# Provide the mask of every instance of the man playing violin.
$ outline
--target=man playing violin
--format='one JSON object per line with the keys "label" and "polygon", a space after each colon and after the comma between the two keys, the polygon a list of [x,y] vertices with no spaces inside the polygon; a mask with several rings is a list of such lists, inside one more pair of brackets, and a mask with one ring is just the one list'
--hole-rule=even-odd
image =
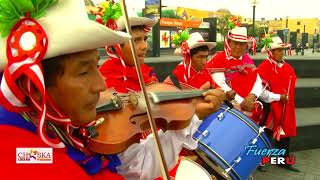
{"label": "man playing violin", "polygon": [[[117,43],[122,44],[130,38],[127,34],[114,32],[103,26],[88,20],[84,7],[84,2],[76,0],[52,1],[43,4],[50,6],[42,6],[33,2],[27,6],[19,1],[10,0],[11,6],[1,6],[15,8],[15,11],[28,17],[19,17],[14,23],[6,24],[1,23],[1,35],[5,37],[0,39],[0,69],[3,73],[0,88],[0,137],[2,141],[0,151],[3,156],[1,166],[1,177],[22,178],[29,177],[40,178],[44,175],[55,178],[89,179],[94,178],[109,179],[122,179],[129,176],[134,179],[151,179],[160,175],[160,169],[155,154],[153,138],[149,137],[140,143],[132,145],[129,149],[121,153],[108,156],[94,153],[88,148],[83,140],[91,134],[89,127],[95,126],[96,116],[96,106],[101,92],[105,91],[105,85],[101,75],[97,68],[98,60],[98,54],[96,48]],[[167,150],[165,155],[170,163],[175,163],[175,153],[191,139],[191,135],[201,122],[195,117],[186,129],[160,134],[161,142],[171,142],[167,144],[162,143]],[[53,162],[49,164],[29,164],[25,165],[16,163],[16,157],[17,147],[26,148],[53,147]],[[205,95],[205,102],[197,104],[199,116],[206,116],[210,110],[216,106],[211,100],[218,98],[216,92],[208,91]],[[194,142],[190,142],[190,146],[195,146]],[[37,14],[38,8],[42,11]],[[42,18],[36,19],[41,14]],[[11,32],[5,32],[7,28]],[[46,14],[42,15],[45,9]],[[15,173],[11,173],[14,168]]]}
{"label": "man playing violin", "polygon": [[[193,88],[198,89],[202,86],[207,82],[209,82],[211,87],[215,88],[219,86],[214,82],[209,72],[205,67],[205,65],[207,62],[210,50],[216,46],[216,42],[205,42],[202,36],[199,32],[195,32],[191,34],[186,42],[191,52],[185,52],[188,54],[181,54],[181,48],[177,47],[174,53],[176,55],[182,55],[184,58],[183,62],[181,63],[175,68],[170,76],[166,78],[165,82],[171,83],[176,82],[175,84],[179,86],[184,89],[185,88],[190,89],[188,88]],[[181,46],[179,44],[175,46]]]}
{"label": "man playing violin", "polygon": [[[110,59],[106,60],[101,66],[99,70],[105,79],[106,87],[113,88],[117,93],[140,92],[140,87],[136,70],[129,42],[123,44],[105,47]],[[127,12],[130,14],[129,19],[132,31],[132,37],[134,41],[139,62],[145,84],[150,85],[158,82],[157,81],[156,77],[151,67],[147,66],[144,62],[148,47],[147,38],[151,27],[157,23],[157,20],[137,16],[136,12]],[[176,135],[175,131],[159,132],[163,139],[166,139],[166,142],[172,142],[173,146],[173,149],[164,149],[165,156],[171,154],[172,160],[169,161],[168,165],[170,169],[174,166],[178,159],[178,155],[183,146],[189,149],[195,149],[197,146],[196,142],[191,138],[185,138],[188,137],[192,137],[191,135],[195,129],[191,125],[184,130],[183,129],[185,136],[179,137],[183,141],[177,142],[171,138],[176,136]],[[202,118],[211,113],[217,110],[224,98],[224,93],[219,90],[211,91],[212,95],[207,95],[207,100],[216,105],[210,107],[201,100],[196,100],[193,102],[197,103],[196,110],[198,117],[194,117],[191,124],[195,123],[196,124],[198,118]],[[121,161],[129,165],[119,167],[118,170],[125,175],[126,178],[132,178],[136,174],[140,174],[140,171],[146,179],[154,177],[150,175],[155,173],[153,170],[159,171],[159,167],[154,169],[146,168],[151,165],[146,161],[141,169],[136,169],[131,167],[132,161],[128,158],[121,158]],[[117,30],[126,32],[124,19],[122,15],[117,21]],[[133,154],[138,154],[137,150],[129,148],[124,154],[129,157]],[[207,84],[202,87],[204,88],[208,88],[211,86]],[[152,137],[148,136],[145,141],[149,141]],[[143,139],[147,136],[144,132]],[[153,157],[149,157],[146,159],[153,159]]]}

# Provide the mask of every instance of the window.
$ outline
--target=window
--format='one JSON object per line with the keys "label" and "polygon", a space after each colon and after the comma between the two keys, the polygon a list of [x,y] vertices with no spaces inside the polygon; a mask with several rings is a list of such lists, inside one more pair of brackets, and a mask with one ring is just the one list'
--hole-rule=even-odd
{"label": "window", "polygon": [[300,33],[300,29],[297,29],[297,33]]}
{"label": "window", "polygon": [[298,20],[297,25],[300,25],[300,21],[299,22]]}

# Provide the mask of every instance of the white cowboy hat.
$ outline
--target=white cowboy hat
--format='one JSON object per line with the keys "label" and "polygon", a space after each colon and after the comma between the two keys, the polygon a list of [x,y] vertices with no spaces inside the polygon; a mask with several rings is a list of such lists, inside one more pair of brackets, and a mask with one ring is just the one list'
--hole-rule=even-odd
{"label": "white cowboy hat", "polygon": [[269,50],[281,48],[282,49],[291,47],[291,44],[283,43],[283,42],[280,37],[276,36],[277,37],[272,37],[272,43],[270,43],[270,48],[267,48],[264,46],[261,51],[262,53],[266,53],[268,49]]}
{"label": "white cowboy hat", "polygon": [[[86,12],[85,5],[83,0],[60,0],[46,11],[46,15],[41,18],[36,20],[43,28],[47,35],[48,39],[48,48],[44,59],[55,57],[61,55],[74,53],[106,46],[126,42],[132,37],[124,32],[118,32],[111,30],[105,26],[93,21],[89,20]],[[0,71],[2,70],[7,62],[6,51],[6,42],[7,38],[0,38]]]}
{"label": "white cowboy hat", "polygon": [[[128,15],[131,28],[133,26],[135,26],[144,25],[149,28],[153,27],[158,21],[159,20],[153,19],[152,19],[144,17],[138,17],[138,15],[136,11],[132,8],[128,8]],[[117,21],[117,26],[118,26],[117,30],[122,31],[126,29],[125,25],[124,16],[121,16]]]}
{"label": "white cowboy hat", "polygon": [[229,31],[227,35],[228,39],[230,39],[234,41],[243,42],[250,42],[252,41],[248,38],[247,33],[247,28],[245,27],[237,27],[233,28],[233,29]]}
{"label": "white cowboy hat", "polygon": [[[216,43],[214,42],[205,42],[202,36],[199,32],[193,32],[195,33],[191,33],[188,40],[187,41],[188,45],[190,50],[201,46],[206,46],[210,49],[209,50],[215,47],[216,45]],[[180,48],[176,48],[174,54],[177,55],[183,55],[181,54],[181,50]]]}

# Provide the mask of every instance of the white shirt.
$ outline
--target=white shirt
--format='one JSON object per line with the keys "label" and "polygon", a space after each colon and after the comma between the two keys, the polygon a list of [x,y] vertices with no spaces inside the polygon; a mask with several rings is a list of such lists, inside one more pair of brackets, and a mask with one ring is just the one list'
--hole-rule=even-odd
{"label": "white shirt", "polygon": [[[227,85],[225,76],[224,72],[216,72],[211,75],[214,81],[223,89],[225,93],[233,89],[232,88]],[[258,73],[257,76],[257,77],[252,89],[250,93],[254,94],[257,97],[259,97],[262,92],[263,87],[262,86],[262,81]],[[243,101],[244,97],[242,97],[238,94],[236,94],[235,99],[239,104]]]}
{"label": "white shirt", "polygon": [[[159,163],[157,151],[155,144],[154,138],[151,133],[145,140],[141,140],[139,144],[135,144],[130,146],[127,150],[123,152],[118,154],[122,164],[117,169],[118,173],[122,175],[127,180],[151,180],[157,177],[162,176]],[[194,116],[189,126],[181,130],[169,130],[164,133],[163,131],[159,130],[159,136],[160,140],[163,150],[164,154],[169,170],[173,168],[176,164],[178,160],[179,154],[183,147],[188,149],[193,150],[197,148],[197,143],[192,137],[202,122],[197,116]]]}

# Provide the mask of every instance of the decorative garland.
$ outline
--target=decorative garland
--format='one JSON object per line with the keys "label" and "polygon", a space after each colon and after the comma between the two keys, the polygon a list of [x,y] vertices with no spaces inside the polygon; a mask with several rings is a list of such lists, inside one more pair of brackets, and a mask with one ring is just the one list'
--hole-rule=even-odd
{"label": "decorative garland", "polygon": [[1,37],[5,37],[9,35],[14,25],[23,17],[28,17],[34,19],[39,19],[39,18],[44,16],[45,15],[45,11],[51,6],[55,4],[59,0],[0,0],[0,29]]}

